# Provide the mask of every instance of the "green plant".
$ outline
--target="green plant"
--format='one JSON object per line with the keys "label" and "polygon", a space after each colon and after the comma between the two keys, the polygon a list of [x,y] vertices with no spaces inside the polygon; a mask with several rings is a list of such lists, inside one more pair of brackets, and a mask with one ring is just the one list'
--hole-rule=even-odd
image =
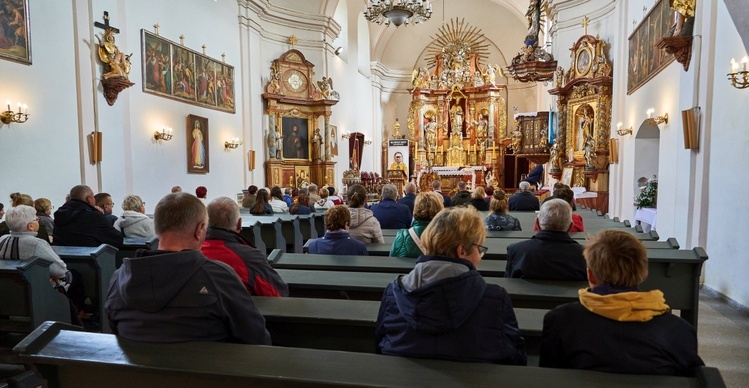
{"label": "green plant", "polygon": [[638,210],[645,207],[650,208],[655,208],[657,204],[657,198],[658,182],[655,175],[653,175],[653,178],[648,181],[639,194],[634,198],[635,202],[633,204]]}

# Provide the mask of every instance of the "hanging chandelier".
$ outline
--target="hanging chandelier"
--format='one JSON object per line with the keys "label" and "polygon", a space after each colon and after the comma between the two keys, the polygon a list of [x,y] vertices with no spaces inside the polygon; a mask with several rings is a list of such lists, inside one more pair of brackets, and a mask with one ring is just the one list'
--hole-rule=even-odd
{"label": "hanging chandelier", "polygon": [[427,0],[367,0],[365,6],[364,15],[367,20],[371,22],[388,26],[392,23],[397,27],[403,24],[417,24],[429,20],[432,13],[431,3]]}

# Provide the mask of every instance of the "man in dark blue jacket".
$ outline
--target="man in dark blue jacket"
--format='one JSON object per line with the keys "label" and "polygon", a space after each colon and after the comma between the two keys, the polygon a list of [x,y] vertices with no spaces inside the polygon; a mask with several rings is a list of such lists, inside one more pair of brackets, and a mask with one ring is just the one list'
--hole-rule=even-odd
{"label": "man in dark blue jacket", "polygon": [[398,204],[406,205],[410,210],[413,215],[414,203],[415,205],[416,194],[417,188],[415,184],[409,181],[404,188],[404,193],[405,193],[404,197],[398,200]]}
{"label": "man in dark blue jacket", "polygon": [[447,195],[441,192],[441,183],[439,179],[436,179],[432,181],[432,187],[433,191],[439,193],[443,198],[443,204],[444,208],[448,208],[448,207],[452,206],[451,198]]}
{"label": "man in dark blue jacket", "polygon": [[531,186],[529,182],[523,180],[519,185],[520,191],[515,193],[508,201],[510,211],[537,211],[540,207],[539,200],[531,190]]}
{"label": "man in dark blue jacket", "polygon": [[118,248],[123,245],[123,236],[121,232],[114,228],[101,209],[96,207],[96,202],[94,194],[91,188],[85,185],[79,185],[72,188],[70,192],[70,200],[63,205],[55,212],[54,217],[55,228],[53,234],[53,244],[65,246],[80,246],[97,247],[102,244],[108,244]]}
{"label": "man in dark blue jacket", "polygon": [[377,219],[380,223],[381,229],[406,229],[410,227],[412,219],[412,213],[406,205],[398,204],[395,200],[397,196],[397,188],[391,184],[386,184],[382,190],[382,199],[380,203],[372,206],[371,209]]}
{"label": "man in dark blue jacket", "polygon": [[207,259],[200,251],[206,234],[208,219],[204,204],[196,197],[186,193],[174,193],[166,196],[160,200],[155,209],[155,230],[159,240],[159,251],[140,251],[140,257],[124,259],[122,265],[113,275],[105,308],[113,333],[133,341],[166,343],[171,342],[202,341],[228,342],[271,345],[270,335],[265,328],[265,320],[255,306],[252,298],[232,268],[221,262]]}

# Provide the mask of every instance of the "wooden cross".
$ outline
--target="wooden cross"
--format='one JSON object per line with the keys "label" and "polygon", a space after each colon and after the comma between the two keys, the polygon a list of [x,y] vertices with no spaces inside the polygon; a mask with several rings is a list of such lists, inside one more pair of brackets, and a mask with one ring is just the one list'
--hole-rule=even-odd
{"label": "wooden cross", "polygon": [[584,16],[582,20],[581,25],[583,26],[584,30],[584,35],[588,35],[587,31],[587,27],[589,23],[589,20],[587,16]]}
{"label": "wooden cross", "polygon": [[180,38],[180,43],[183,47],[184,45],[184,41],[185,37],[183,33],[179,38]]}
{"label": "wooden cross", "polygon": [[115,33],[119,33],[120,31],[119,29],[112,26],[110,26],[109,22],[110,20],[109,15],[107,11],[104,11],[103,15],[104,23],[96,22],[94,24],[95,27],[101,28],[105,30],[110,29],[112,29]]}
{"label": "wooden cross", "polygon": [[203,55],[206,55],[206,47],[207,47],[204,43],[202,46],[203,51]]}
{"label": "wooden cross", "polygon": [[159,27],[160,27],[158,23],[154,24],[153,26],[155,29],[155,34],[158,35],[159,35]]}

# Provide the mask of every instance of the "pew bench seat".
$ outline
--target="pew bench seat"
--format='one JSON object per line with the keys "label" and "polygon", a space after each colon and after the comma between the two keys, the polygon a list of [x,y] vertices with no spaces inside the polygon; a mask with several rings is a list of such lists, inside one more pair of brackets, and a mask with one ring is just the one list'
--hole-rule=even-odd
{"label": "pew bench seat", "polygon": [[139,343],[119,338],[113,335],[80,332],[69,326],[47,321],[13,349],[27,362],[33,364],[52,386],[103,386],[112,387],[157,386],[202,387],[208,386],[245,387],[249,384],[281,386],[434,386],[445,387],[522,385],[528,387],[571,386],[640,386],[683,387],[722,386],[719,371],[713,368],[700,368],[695,378],[663,376],[611,374],[589,371],[457,362],[426,359],[416,359],[360,353],[253,345],[196,342],[168,344]]}

